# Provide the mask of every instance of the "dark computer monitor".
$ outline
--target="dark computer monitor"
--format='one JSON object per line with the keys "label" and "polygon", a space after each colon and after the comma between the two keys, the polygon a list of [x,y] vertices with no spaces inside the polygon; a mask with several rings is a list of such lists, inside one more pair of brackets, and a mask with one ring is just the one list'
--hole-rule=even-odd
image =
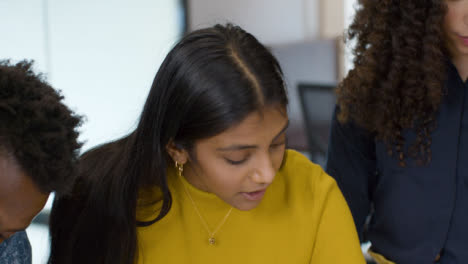
{"label": "dark computer monitor", "polygon": [[308,151],[312,160],[322,165],[325,162],[329,136],[331,121],[336,101],[336,97],[334,91],[336,84],[324,84],[300,83],[298,86],[298,90],[302,109],[308,144]]}

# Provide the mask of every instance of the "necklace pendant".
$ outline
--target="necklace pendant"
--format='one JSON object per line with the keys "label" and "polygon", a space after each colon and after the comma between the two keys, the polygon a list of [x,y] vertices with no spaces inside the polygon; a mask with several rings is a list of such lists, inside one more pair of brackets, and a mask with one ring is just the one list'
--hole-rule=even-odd
{"label": "necklace pendant", "polygon": [[214,245],[216,241],[215,238],[211,237],[210,237],[208,241],[210,245]]}

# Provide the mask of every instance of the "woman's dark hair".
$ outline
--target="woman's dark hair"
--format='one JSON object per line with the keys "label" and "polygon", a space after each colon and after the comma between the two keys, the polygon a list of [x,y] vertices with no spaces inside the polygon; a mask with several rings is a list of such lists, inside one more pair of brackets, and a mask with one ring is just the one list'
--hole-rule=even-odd
{"label": "woman's dark hair", "polygon": [[[214,136],[239,123],[249,114],[255,111],[261,111],[265,106],[286,107],[287,101],[281,68],[271,53],[250,34],[238,27],[229,24],[225,26],[220,25],[195,31],[187,35],[170,51],[156,75],[136,129],[127,136],[117,141],[103,145],[87,152],[82,157],[80,167],[80,177],[72,196],[58,197],[54,204],[51,217],[51,234],[52,242],[50,263],[88,263],[131,264],[137,260],[137,226],[151,225],[166,215],[171,207],[171,194],[168,188],[166,170],[172,164],[166,151],[166,145],[172,140],[176,146],[190,151],[196,141]],[[136,216],[139,194],[142,190],[151,190],[154,186],[162,196],[162,207],[157,218],[147,222],[138,222]]]}
{"label": "woman's dark hair", "polygon": [[[386,143],[390,155],[396,155],[401,166],[405,166],[407,156],[426,163],[430,161],[431,153],[431,133],[435,127],[435,116],[441,101],[446,70],[446,51],[444,45],[443,20],[447,10],[443,0],[420,0],[410,1],[388,0],[360,0],[355,18],[348,31],[348,39],[357,41],[354,50],[354,67],[337,88],[338,103],[340,110],[338,117],[342,123],[351,120],[374,134],[376,138]],[[416,134],[415,142],[407,142],[404,130],[413,130]]]}
{"label": "woman's dark hair", "polygon": [[63,96],[55,90],[46,82],[41,74],[35,74],[32,68],[34,63],[27,61],[22,61],[12,65],[8,60],[2,60],[0,64],[0,156],[11,156],[20,166],[23,171],[30,177],[41,192],[46,193],[54,192],[63,193],[70,191],[76,175],[76,166],[81,145],[78,141],[78,128],[81,124],[81,117],[76,115],[62,102]]}

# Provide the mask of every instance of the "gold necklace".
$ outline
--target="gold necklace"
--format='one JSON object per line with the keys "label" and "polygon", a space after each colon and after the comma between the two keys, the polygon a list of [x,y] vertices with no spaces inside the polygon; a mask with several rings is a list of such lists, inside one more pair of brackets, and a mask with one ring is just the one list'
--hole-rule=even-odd
{"label": "gold necklace", "polygon": [[[181,180],[183,187],[184,185],[184,190],[186,194],[189,198],[204,227],[207,232],[209,236],[208,242],[210,245],[214,245],[216,243],[216,239],[214,237],[215,235],[223,225],[224,224],[231,213],[233,208],[232,206],[222,220],[212,232],[211,232],[209,227],[205,219],[200,212],[197,206],[189,192],[189,191],[182,179]],[[176,166],[178,170],[178,173],[179,177],[184,177],[182,176],[183,170],[183,165],[177,162],[176,161]]]}

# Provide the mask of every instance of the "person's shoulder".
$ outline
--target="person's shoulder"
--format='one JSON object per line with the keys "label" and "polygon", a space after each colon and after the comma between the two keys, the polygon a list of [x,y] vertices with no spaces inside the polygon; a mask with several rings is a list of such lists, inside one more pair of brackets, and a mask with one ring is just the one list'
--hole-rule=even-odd
{"label": "person's shoulder", "polygon": [[335,180],[325,172],[321,166],[312,162],[305,155],[293,150],[286,150],[285,157],[280,173],[288,184],[304,190],[304,193],[312,195],[317,195],[323,191],[334,187],[336,184]]}
{"label": "person's shoulder", "polygon": [[5,264],[29,264],[32,262],[31,255],[31,247],[27,236],[25,231],[16,233],[8,239],[1,243],[0,244],[0,263]]}
{"label": "person's shoulder", "polygon": [[280,172],[281,173],[289,175],[293,174],[295,178],[305,176],[307,177],[317,175],[323,173],[323,169],[318,165],[314,163],[301,153],[294,150],[290,149],[286,150],[284,160]]}

